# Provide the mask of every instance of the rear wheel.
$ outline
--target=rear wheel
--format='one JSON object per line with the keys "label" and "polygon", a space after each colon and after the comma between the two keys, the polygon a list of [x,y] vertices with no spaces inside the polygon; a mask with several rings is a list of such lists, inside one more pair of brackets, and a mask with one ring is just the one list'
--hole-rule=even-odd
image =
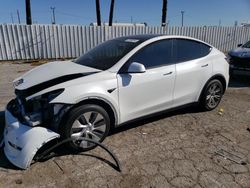
{"label": "rear wheel", "polygon": [[213,80],[211,80],[206,86],[203,92],[202,93],[200,101],[200,105],[202,109],[209,111],[215,109],[219,104],[223,95],[223,86],[221,82],[219,80],[215,79]]}
{"label": "rear wheel", "polygon": [[[108,134],[110,127],[110,119],[108,113],[101,107],[97,105],[88,104],[86,105],[80,106],[70,111],[68,115],[68,120],[67,118],[66,124],[61,127],[61,134],[64,139],[71,138],[75,138],[82,137],[86,138],[91,139],[98,142],[102,142]],[[78,140],[67,143],[67,147],[69,148],[76,151],[86,151],[94,148],[96,145],[92,143],[85,141],[76,141]]]}

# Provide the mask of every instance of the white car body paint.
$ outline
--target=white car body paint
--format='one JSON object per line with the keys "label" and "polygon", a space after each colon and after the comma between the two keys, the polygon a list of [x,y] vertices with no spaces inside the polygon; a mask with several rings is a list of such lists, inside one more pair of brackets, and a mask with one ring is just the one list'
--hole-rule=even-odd
{"label": "white car body paint", "polygon": [[[121,117],[120,124],[130,120],[134,119],[135,117],[139,117],[147,115],[152,113],[166,109],[166,107],[171,108],[173,105],[173,94],[175,79],[175,65],[171,65],[166,67],[161,67],[147,70],[146,73],[142,73],[136,74],[132,76],[128,74],[118,74],[117,77],[118,81],[119,99],[120,113]],[[168,85],[168,87],[162,87],[162,85]],[[168,73],[172,72],[172,74]]]}
{"label": "white car body paint", "polygon": [[[101,70],[99,70],[84,66],[68,61],[64,61],[60,62],[56,61],[57,62],[52,62],[45,64],[44,64],[33,69],[24,74],[23,76],[18,78],[13,81],[14,83],[18,80],[22,78],[24,79],[24,83],[17,86],[16,85],[16,89],[18,89],[22,90],[33,86],[46,81],[54,79],[61,76],[75,74],[80,73],[84,73],[97,72]],[[36,75],[35,79],[34,75]],[[60,71],[57,70],[60,69]]]}
{"label": "white car body paint", "polygon": [[[215,48],[211,46],[211,51],[207,56],[178,64],[167,65],[156,68],[148,69],[145,73],[127,74],[119,74],[118,72],[123,65],[127,62],[130,57],[142,48],[153,42],[165,39],[177,38],[193,40],[207,44],[203,42],[189,37],[171,36],[158,36],[147,40],[136,47],[127,54],[112,67],[107,70],[103,71],[76,64],[72,62],[57,62],[45,64],[30,71],[14,81],[17,82],[22,78],[24,82],[17,86],[16,89],[23,90],[52,79],[69,74],[88,73],[96,73],[74,79],[48,87],[27,97],[26,100],[32,99],[45,93],[59,89],[65,89],[62,93],[49,103],[69,104],[73,105],[88,99],[96,99],[104,101],[110,105],[116,116],[116,126],[131,120],[168,109],[190,103],[198,101],[202,90],[208,80],[215,75],[221,75],[225,78],[227,87],[229,79],[229,66],[225,59],[225,55]],[[4,150],[7,157],[14,165],[24,169],[28,168],[33,157],[38,149],[44,144],[52,139],[60,137],[59,134],[43,127],[29,127],[21,123],[6,109],[6,125],[4,138],[5,146]],[[21,152],[7,144],[10,142],[22,148]],[[107,91],[113,89],[111,93]]]}

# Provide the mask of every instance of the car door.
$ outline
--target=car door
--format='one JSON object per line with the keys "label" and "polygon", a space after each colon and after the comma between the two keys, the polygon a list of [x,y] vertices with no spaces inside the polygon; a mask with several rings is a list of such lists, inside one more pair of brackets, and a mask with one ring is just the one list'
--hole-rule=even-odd
{"label": "car door", "polygon": [[123,67],[122,69],[126,69],[133,62],[142,63],[145,67],[147,72],[141,73],[128,73],[125,71],[121,71],[117,76],[119,92],[119,100],[121,123],[146,115],[163,110],[164,109],[172,107],[173,99],[173,93],[175,78],[175,66],[173,63],[173,55],[172,40],[163,40],[155,42],[144,47],[133,55]]}
{"label": "car door", "polygon": [[211,47],[205,44],[193,40],[183,39],[174,39],[174,52],[176,67],[176,80],[174,94],[174,106],[178,106],[194,102],[196,101],[201,90],[212,75],[212,60],[210,56],[207,55],[211,52]]}

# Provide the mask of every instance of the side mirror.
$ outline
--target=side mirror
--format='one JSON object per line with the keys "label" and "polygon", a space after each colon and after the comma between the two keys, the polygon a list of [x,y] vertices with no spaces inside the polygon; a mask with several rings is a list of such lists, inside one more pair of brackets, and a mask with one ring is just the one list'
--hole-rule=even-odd
{"label": "side mirror", "polygon": [[146,72],[145,66],[142,64],[137,62],[133,62],[129,65],[128,70],[127,72],[130,73],[142,73]]}
{"label": "side mirror", "polygon": [[237,47],[241,47],[242,45],[243,44],[238,44]]}

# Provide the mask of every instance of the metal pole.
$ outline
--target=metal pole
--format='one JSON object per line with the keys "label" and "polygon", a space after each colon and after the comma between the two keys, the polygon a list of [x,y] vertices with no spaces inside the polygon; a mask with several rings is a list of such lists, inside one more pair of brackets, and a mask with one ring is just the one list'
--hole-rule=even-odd
{"label": "metal pole", "polygon": [[97,25],[100,26],[101,26],[101,19],[100,8],[100,4],[99,0],[96,0],[96,9],[97,21]]}
{"label": "metal pole", "polygon": [[31,9],[30,0],[26,0],[26,23],[27,25],[31,25],[32,24]]}
{"label": "metal pole", "polygon": [[55,13],[55,7],[50,7],[52,11],[53,19],[52,20],[52,24],[56,24]]}
{"label": "metal pole", "polygon": [[17,10],[17,13],[18,23],[21,24],[19,12],[18,8]]}
{"label": "metal pole", "polygon": [[166,22],[167,12],[167,0],[163,0],[162,15],[162,22],[161,26],[163,27],[166,26]]}
{"label": "metal pole", "polygon": [[185,11],[181,11],[182,17],[182,25],[181,25],[183,28],[184,24],[184,15]]}
{"label": "metal pole", "polygon": [[109,21],[109,26],[112,26],[113,19],[113,15],[114,7],[115,0],[111,0],[110,10]]}

